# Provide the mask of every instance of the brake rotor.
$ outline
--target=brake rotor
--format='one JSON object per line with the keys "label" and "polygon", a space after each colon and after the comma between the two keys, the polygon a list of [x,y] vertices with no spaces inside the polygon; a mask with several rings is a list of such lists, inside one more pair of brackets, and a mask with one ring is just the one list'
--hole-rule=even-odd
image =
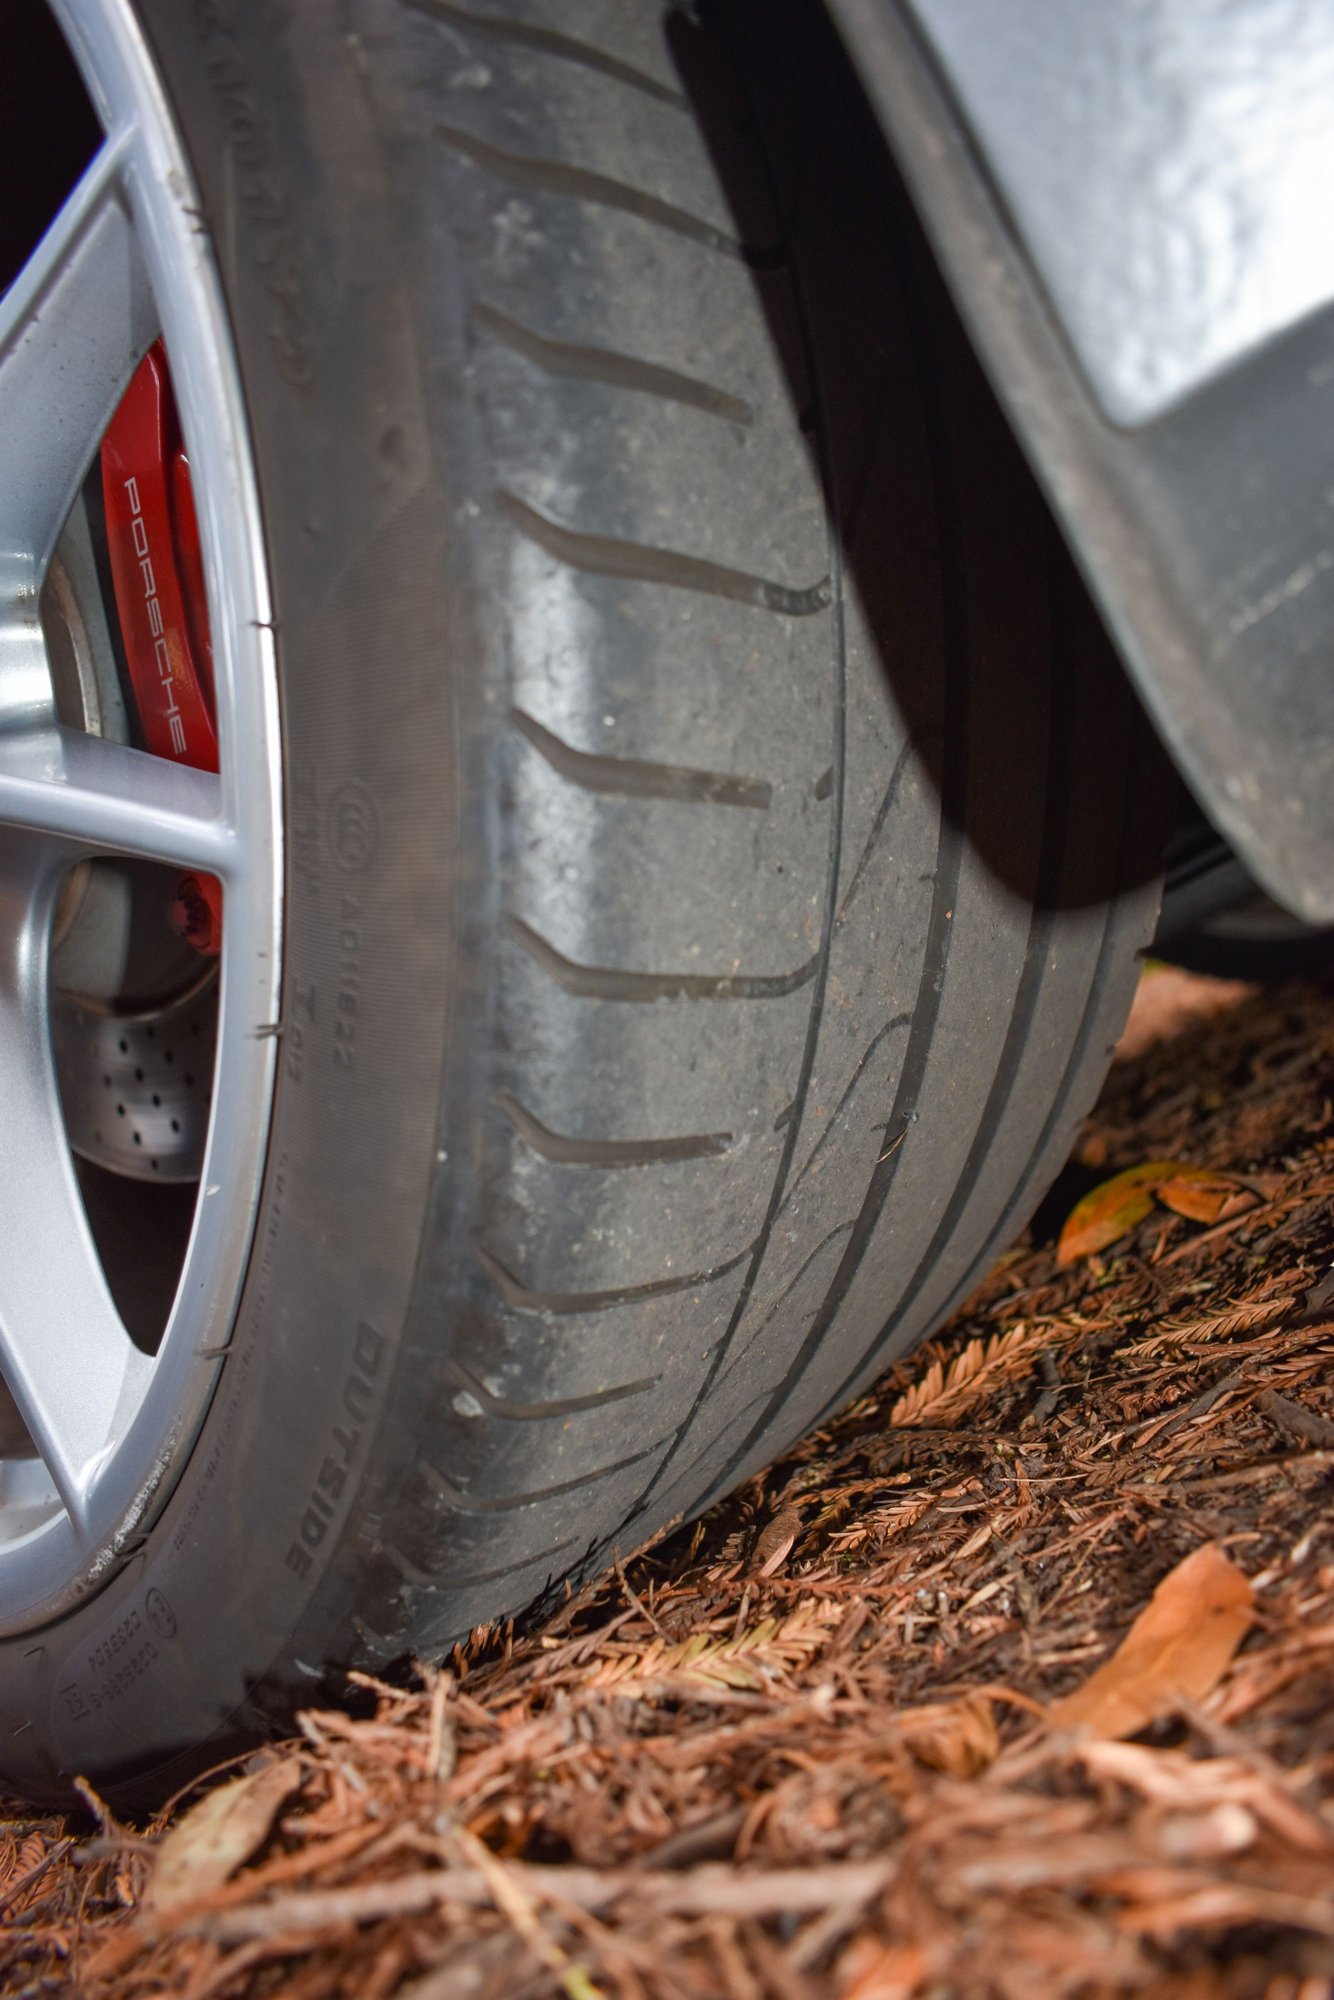
{"label": "brake rotor", "polygon": [[69,1145],[80,1156],[117,1173],[146,1181],[177,1182],[199,1179],[207,1131],[217,1023],[216,973],[212,971],[170,1004],[137,1014],[116,1013],[64,992],[52,996],[52,1033]]}

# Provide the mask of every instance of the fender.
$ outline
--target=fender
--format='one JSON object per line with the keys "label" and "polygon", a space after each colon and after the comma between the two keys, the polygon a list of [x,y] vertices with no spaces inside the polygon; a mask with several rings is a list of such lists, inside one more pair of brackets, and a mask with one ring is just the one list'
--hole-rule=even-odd
{"label": "fender", "polygon": [[979,351],[1148,708],[1188,782],[1264,888],[1309,923],[1334,921],[1334,237],[1325,209],[1334,169],[1334,0],[1242,0],[1224,8],[1167,0],[1149,6],[1070,6],[1067,0],[828,0]]}

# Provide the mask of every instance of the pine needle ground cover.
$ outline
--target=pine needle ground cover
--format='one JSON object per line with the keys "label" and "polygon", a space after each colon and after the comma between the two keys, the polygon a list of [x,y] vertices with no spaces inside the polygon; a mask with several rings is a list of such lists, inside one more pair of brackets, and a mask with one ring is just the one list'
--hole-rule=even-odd
{"label": "pine needle ground cover", "polygon": [[1068,1171],[1029,1231],[947,1329],[832,1425],[701,1521],[628,1558],[533,1631],[481,1630],[448,1662],[391,1686],[360,1680],[302,1718],[294,1739],[213,1774],[150,1825],[123,1825],[89,1791],[86,1814],[59,1821],[11,1812],[0,1828],[0,1991],[116,2000],[276,1995],[390,2000],[526,2000],[526,1996],[882,2000],[1101,1995],[1317,2000],[1334,1982],[1334,999],[1299,988],[1238,998],[1119,1062]]}

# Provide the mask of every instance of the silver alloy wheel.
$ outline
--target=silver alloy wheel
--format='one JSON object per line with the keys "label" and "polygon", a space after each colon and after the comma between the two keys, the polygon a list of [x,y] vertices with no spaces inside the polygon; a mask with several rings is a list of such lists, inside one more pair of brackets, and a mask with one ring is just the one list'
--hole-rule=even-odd
{"label": "silver alloy wheel", "polygon": [[[125,0],[52,0],[105,136],[86,171],[0,304],[0,1206],[0,1370],[37,1455],[0,1451],[0,1632],[29,1629],[106,1579],[172,1485],[215,1387],[248,1255],[264,1158],[277,1044],[281,897],[280,744],[272,624],[256,490],[229,330],[189,171],[139,28]],[[61,884],[73,864],[98,853],[147,858],[221,879],[225,898],[216,1062],[200,1189],[175,1298],[155,1355],[136,1347],[117,1310],[93,1239],[69,1147],[53,1061],[48,965],[51,924]],[[159,331],[169,353],[199,515],[213,640],[221,769],[216,777],[58,723],[37,601],[66,517],[135,366]]]}

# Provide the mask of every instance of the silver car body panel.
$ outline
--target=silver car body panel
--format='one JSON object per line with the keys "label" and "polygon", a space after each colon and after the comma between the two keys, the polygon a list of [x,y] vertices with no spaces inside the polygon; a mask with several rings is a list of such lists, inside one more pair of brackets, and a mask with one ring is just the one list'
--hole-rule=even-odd
{"label": "silver car body panel", "polygon": [[1092,7],[1043,0],[830,0],[979,350],[1163,736],[1204,804],[1265,887],[1309,922],[1334,921],[1334,312],[1334,234],[1324,213],[1334,178],[1334,0],[1157,0]]}

